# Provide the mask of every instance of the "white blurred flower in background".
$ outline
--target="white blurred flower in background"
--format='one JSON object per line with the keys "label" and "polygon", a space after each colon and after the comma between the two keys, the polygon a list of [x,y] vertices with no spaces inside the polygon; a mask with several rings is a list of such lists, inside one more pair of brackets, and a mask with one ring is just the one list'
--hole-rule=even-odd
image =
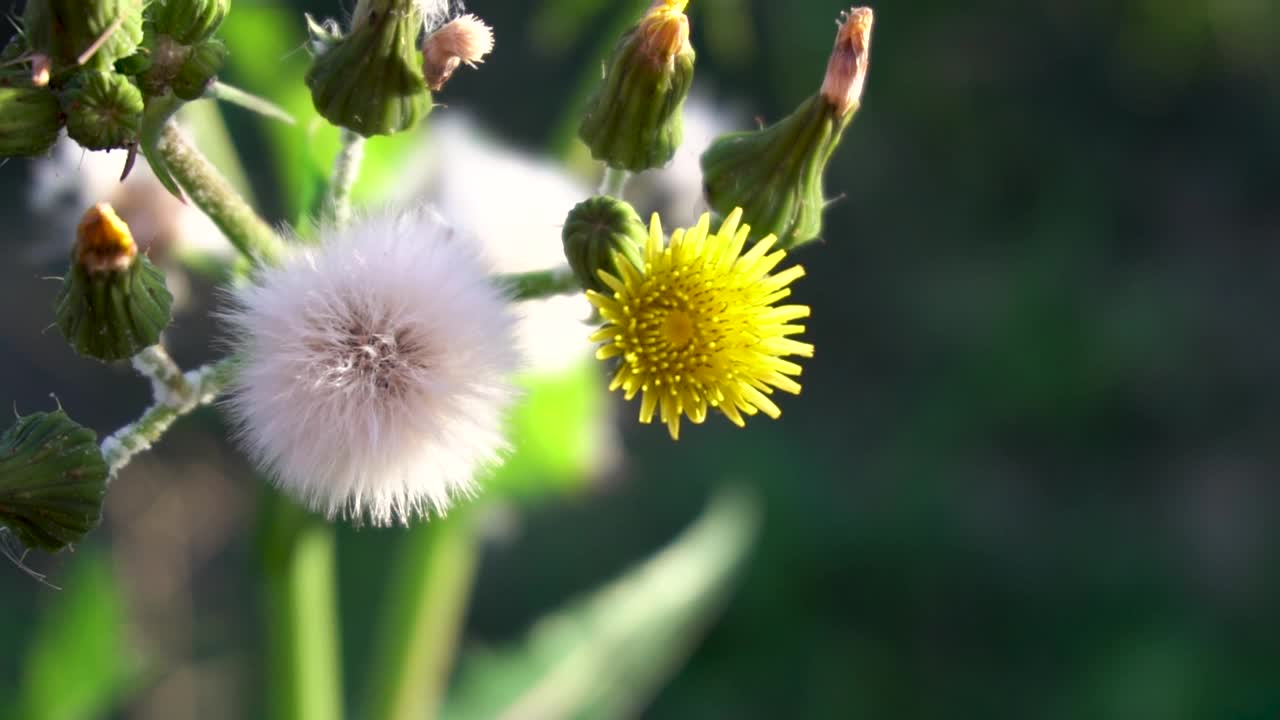
{"label": "white blurred flower in background", "polygon": [[[404,178],[399,197],[392,198],[395,206],[434,205],[451,222],[479,240],[482,252],[498,272],[511,273],[540,270],[565,265],[560,232],[569,209],[592,193],[591,187],[568,174],[561,166],[505,146],[484,134],[469,117],[456,111],[440,114],[419,151],[422,156],[407,164],[420,174]],[[570,368],[593,354],[586,322],[592,310],[582,294],[518,303],[518,343],[531,369],[552,371]]]}

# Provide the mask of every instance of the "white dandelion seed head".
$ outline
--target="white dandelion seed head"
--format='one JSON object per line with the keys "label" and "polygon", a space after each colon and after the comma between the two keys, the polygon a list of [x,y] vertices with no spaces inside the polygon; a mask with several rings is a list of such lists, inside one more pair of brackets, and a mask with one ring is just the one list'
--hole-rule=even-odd
{"label": "white dandelion seed head", "polygon": [[504,413],[516,395],[509,380],[517,365],[511,313],[502,292],[490,280],[476,253],[430,210],[368,217],[341,231],[322,230],[320,243],[263,272],[254,284],[234,291],[234,309],[226,315],[244,362],[228,402],[242,445],[274,478],[278,487],[317,510],[384,525],[431,513],[443,514],[455,497],[473,494],[476,472],[497,463],[506,447],[503,433]]}

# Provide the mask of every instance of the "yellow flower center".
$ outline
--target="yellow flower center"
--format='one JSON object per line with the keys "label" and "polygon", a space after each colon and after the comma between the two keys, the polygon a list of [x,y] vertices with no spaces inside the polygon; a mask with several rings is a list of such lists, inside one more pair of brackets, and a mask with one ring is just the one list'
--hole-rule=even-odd
{"label": "yellow flower center", "polygon": [[694,322],[687,312],[680,310],[673,310],[667,314],[664,324],[664,329],[667,341],[672,347],[681,348],[688,344],[693,339],[694,331]]}

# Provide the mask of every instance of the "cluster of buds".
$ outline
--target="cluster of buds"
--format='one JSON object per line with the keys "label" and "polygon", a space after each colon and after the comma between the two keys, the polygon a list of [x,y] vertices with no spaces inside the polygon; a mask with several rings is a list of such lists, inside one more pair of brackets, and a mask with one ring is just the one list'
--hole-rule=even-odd
{"label": "cluster of buds", "polygon": [[230,8],[230,0],[156,0],[147,6],[144,50],[132,59],[135,63],[131,69],[139,74],[141,85],[148,95],[157,96],[169,91],[182,100],[193,100],[201,96],[224,64],[227,54],[226,46],[213,36]]}
{"label": "cluster of buds", "polygon": [[827,202],[823,189],[823,176],[828,162],[860,105],[868,68],[873,13],[870,8],[854,8],[842,17],[821,90],[803,102],[792,114],[773,125],[756,131],[733,133],[719,138],[701,158],[706,199],[712,209],[725,216],[736,207],[744,208],[744,221],[763,231],[777,235],[781,247],[792,247],[817,238],[821,232],[823,211]]}
{"label": "cluster of buds", "polygon": [[376,135],[390,135],[413,128],[432,108],[432,91],[440,91],[460,64],[475,67],[493,48],[492,30],[475,15],[464,15],[426,33],[420,46],[416,40],[428,21],[418,0],[358,0],[349,31],[344,34],[334,22],[318,23],[307,17],[314,62],[306,77],[316,111],[331,123],[366,137]]}
{"label": "cluster of buds", "polygon": [[227,49],[212,36],[231,4],[228,0],[43,0],[28,0],[22,16],[22,30],[0,56],[0,67],[11,68],[0,75],[0,156],[38,155],[48,151],[63,126],[71,138],[89,150],[104,150],[137,146],[147,98],[170,93],[186,101],[201,96],[224,62]]}
{"label": "cluster of buds", "polygon": [[[718,138],[700,159],[706,202],[721,218],[742,207],[743,221],[763,233],[777,236],[779,247],[790,248],[820,237],[826,200],[823,189],[824,170],[860,105],[868,69],[873,12],[870,8],[852,8],[840,17],[834,46],[820,90],[779,123],[755,131],[731,133]],[[682,140],[682,107],[692,81],[695,53],[689,41],[689,21],[683,11],[688,0],[655,0],[640,21],[622,36],[607,62],[602,81],[588,102],[578,132],[596,159],[617,170],[637,172],[668,164]]]}

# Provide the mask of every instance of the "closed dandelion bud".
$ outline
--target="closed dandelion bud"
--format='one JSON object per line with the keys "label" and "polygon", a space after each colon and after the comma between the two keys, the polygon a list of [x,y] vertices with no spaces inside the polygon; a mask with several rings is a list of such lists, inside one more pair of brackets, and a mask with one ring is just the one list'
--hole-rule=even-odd
{"label": "closed dandelion bud", "polygon": [[854,8],[842,20],[821,91],[803,102],[791,115],[771,126],[757,131],[732,133],[718,138],[701,158],[706,199],[712,209],[725,216],[738,206],[744,209],[743,221],[765,234],[776,234],[780,248],[790,248],[819,237],[826,200],[823,189],[823,175],[828,162],[858,108],[868,66],[872,11],[868,8]]}
{"label": "closed dandelion bud", "polygon": [[170,319],[172,297],[166,286],[163,274],[143,256],[139,255],[128,227],[107,203],[101,203],[87,211],[79,226],[70,269],[65,277],[55,307],[57,323],[65,338],[78,353],[106,362],[130,358],[146,347],[156,344]]}
{"label": "closed dandelion bud", "polygon": [[56,551],[79,541],[99,523],[108,474],[108,467],[100,451],[94,431],[77,424],[60,409],[50,413],[38,412],[19,418],[16,424],[0,435],[0,525],[6,526],[28,548]]}
{"label": "closed dandelion bud", "polygon": [[579,130],[579,136],[590,148],[594,158],[618,169],[641,171],[662,166],[671,160],[683,139],[682,108],[692,82],[695,54],[689,40],[688,17],[682,12],[688,0],[656,0],[639,24],[624,34],[610,57],[601,85],[591,98]]}
{"label": "closed dandelion bud", "polygon": [[422,25],[422,16],[415,0],[361,0],[356,9],[351,31],[334,43],[331,37],[324,38],[327,50],[317,56],[306,77],[316,111],[331,123],[365,136],[393,134],[411,128],[431,110],[431,95],[424,81],[416,44],[417,35]]}
{"label": "closed dandelion bud", "polygon": [[227,47],[218,39],[209,39],[193,47],[187,59],[180,67],[171,84],[172,91],[178,98],[190,101],[201,97],[209,84],[221,69],[227,56]]}
{"label": "closed dandelion bud", "polygon": [[47,88],[17,87],[0,87],[0,157],[40,155],[49,150],[56,140],[62,121],[59,104],[56,96]]}
{"label": "closed dandelion bud", "polygon": [[220,25],[231,5],[231,0],[153,0],[147,9],[146,16],[150,23],[149,30],[161,35],[166,35],[182,45],[194,45],[211,37]]}
{"label": "closed dandelion bud", "polygon": [[626,262],[636,268],[643,267],[641,252],[648,238],[648,230],[632,206],[621,200],[607,196],[596,196],[580,203],[571,210],[564,225],[562,237],[566,259],[584,288],[602,292],[609,292],[598,274],[602,270],[616,277],[623,274],[617,267],[618,262]]}
{"label": "closed dandelion bud", "polygon": [[50,58],[54,75],[64,70],[82,68],[94,70],[110,70],[115,62],[132,54],[143,39],[143,0],[28,0],[23,17],[24,31],[32,52]]}
{"label": "closed dandelion bud", "polygon": [[142,94],[129,78],[121,74],[96,71],[86,71],[78,75],[62,96],[62,106],[66,116],[69,136],[88,150],[101,150],[124,147],[136,141],[144,107]]}

